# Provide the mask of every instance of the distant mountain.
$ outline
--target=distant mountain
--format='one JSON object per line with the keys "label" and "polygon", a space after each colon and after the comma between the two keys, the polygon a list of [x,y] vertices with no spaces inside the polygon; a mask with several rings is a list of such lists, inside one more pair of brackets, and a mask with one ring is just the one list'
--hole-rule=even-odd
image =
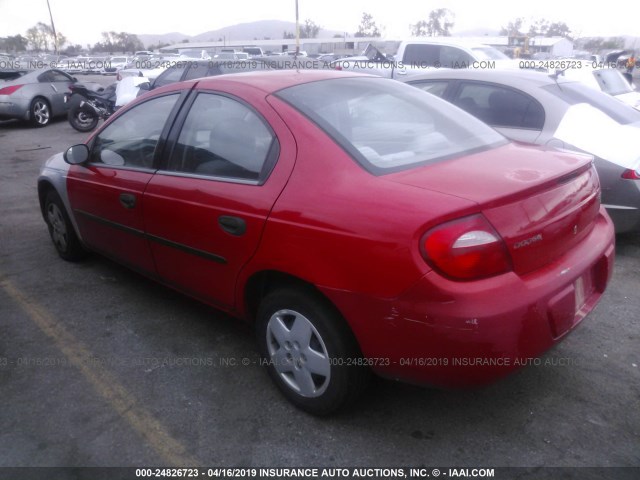
{"label": "distant mountain", "polygon": [[[295,33],[295,22],[274,20],[259,21],[239,24],[210,31],[194,36],[187,35],[175,32],[162,35],[138,34],[138,37],[146,47],[153,44],[157,45],[159,42],[171,44],[180,43],[186,39],[191,42],[200,42],[217,41],[224,38],[227,42],[240,40],[281,39],[285,31]],[[330,38],[337,34],[344,34],[342,31],[321,28],[318,38]]]}
{"label": "distant mountain", "polygon": [[138,34],[137,36],[140,40],[145,46],[145,48],[151,45],[156,45],[160,42],[166,44],[170,44],[179,43],[186,39],[189,40],[193,37],[177,32],[171,32],[173,33],[159,34]]}

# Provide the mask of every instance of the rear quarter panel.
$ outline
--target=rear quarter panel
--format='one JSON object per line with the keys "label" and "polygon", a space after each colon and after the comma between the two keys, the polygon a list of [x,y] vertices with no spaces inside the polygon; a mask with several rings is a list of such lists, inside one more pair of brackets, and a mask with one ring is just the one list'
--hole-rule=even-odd
{"label": "rear quarter panel", "polygon": [[269,96],[270,102],[285,120],[296,138],[298,153],[295,167],[287,185],[275,205],[267,222],[259,250],[244,271],[240,286],[254,273],[263,270],[278,270],[301,278],[319,287],[352,291],[393,299],[430,270],[420,255],[418,243],[427,226],[437,219],[476,209],[476,204],[467,200],[385,180],[384,176],[376,177],[360,166],[322,131],[301,114],[281,100]]}

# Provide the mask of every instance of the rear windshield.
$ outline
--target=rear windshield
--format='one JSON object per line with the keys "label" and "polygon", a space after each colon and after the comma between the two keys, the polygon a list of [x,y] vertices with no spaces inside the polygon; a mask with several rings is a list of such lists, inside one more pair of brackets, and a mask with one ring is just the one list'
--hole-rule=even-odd
{"label": "rear windshield", "polygon": [[477,47],[471,49],[474,53],[478,61],[489,60],[507,60],[510,58],[498,50],[494,48],[490,47]]}
{"label": "rear windshield", "polygon": [[376,175],[385,174],[484,150],[508,143],[499,133],[460,109],[430,94],[399,82],[377,78],[346,78],[313,82],[292,87],[279,91],[276,95],[291,104],[318,125],[367,170]]}
{"label": "rear windshield", "polygon": [[607,70],[602,70],[594,71],[593,73],[601,89],[605,92],[611,95],[620,95],[626,93],[632,92],[634,91],[629,83],[625,78],[618,70],[609,69]]}
{"label": "rear windshield", "polygon": [[636,110],[632,107],[621,102],[610,95],[602,92],[578,82],[562,82],[557,84],[552,84],[542,87],[549,92],[571,105],[586,103],[602,111],[617,122],[624,125],[640,121],[640,111]]}

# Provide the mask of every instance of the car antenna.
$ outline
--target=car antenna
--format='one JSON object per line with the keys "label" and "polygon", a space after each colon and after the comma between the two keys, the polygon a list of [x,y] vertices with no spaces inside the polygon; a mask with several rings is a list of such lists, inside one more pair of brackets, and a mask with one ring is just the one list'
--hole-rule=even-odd
{"label": "car antenna", "polygon": [[559,89],[562,90],[562,89],[558,81],[559,76],[562,75],[564,76],[564,72],[570,67],[567,67],[563,69],[558,69],[553,73],[549,75],[555,82]]}

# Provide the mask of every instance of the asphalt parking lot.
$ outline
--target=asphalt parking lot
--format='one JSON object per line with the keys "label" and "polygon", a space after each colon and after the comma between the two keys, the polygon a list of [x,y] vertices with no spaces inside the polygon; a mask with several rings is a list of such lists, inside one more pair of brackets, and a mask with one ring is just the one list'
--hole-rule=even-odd
{"label": "asphalt parking lot", "polygon": [[436,391],[379,380],[373,382],[358,408],[327,419],[314,418],[295,409],[282,398],[258,363],[251,330],[221,313],[160,286],[97,255],[77,264],[63,262],[56,254],[40,214],[35,181],[41,164],[51,155],[85,139],[62,118],[43,129],[33,129],[20,122],[0,122],[0,396],[0,467],[45,466],[323,466],[576,467],[640,467],[640,234],[618,237],[615,277],[597,308],[568,338],[535,364],[492,386],[472,391]]}

